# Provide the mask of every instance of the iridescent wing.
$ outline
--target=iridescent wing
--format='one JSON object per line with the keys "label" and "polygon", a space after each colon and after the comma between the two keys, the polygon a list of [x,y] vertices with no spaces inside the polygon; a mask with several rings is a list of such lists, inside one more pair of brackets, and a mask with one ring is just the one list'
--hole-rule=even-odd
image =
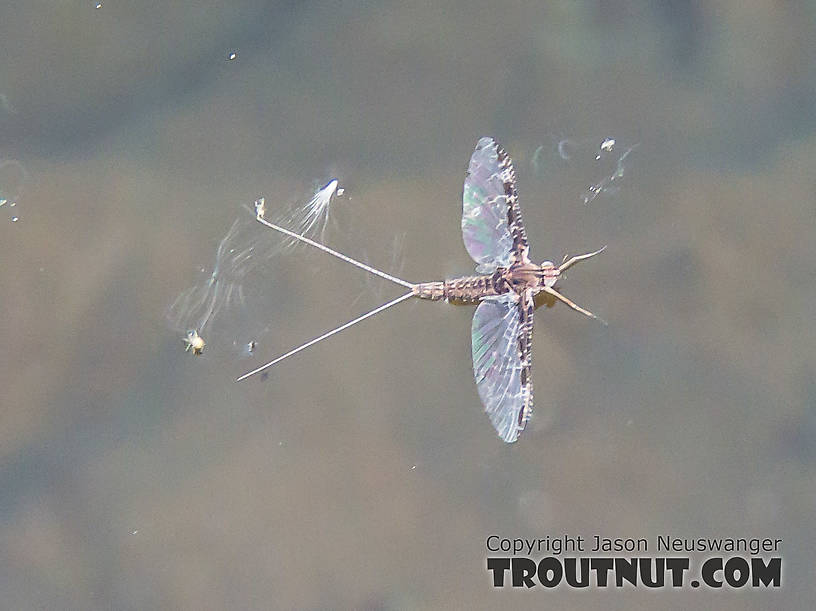
{"label": "iridescent wing", "polygon": [[489,271],[499,267],[508,267],[515,262],[526,262],[529,248],[525,229],[523,225],[515,182],[515,174],[512,161],[502,147],[489,137],[484,137],[479,140],[470,160],[463,191],[462,229],[465,246],[473,260],[478,263],[482,271]]}
{"label": "iridescent wing", "polygon": [[513,292],[483,299],[477,308],[472,321],[472,353],[474,372],[478,392],[487,413],[499,436],[507,443],[516,441],[532,412],[533,398],[530,372],[533,319],[533,292],[528,289],[521,296]]}

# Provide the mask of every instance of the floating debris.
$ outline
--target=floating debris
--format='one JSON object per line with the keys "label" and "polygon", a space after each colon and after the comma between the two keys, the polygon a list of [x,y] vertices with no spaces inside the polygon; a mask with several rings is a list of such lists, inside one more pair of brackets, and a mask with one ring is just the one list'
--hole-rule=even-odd
{"label": "floating debris", "polygon": [[600,147],[601,151],[606,152],[611,152],[614,147],[615,143],[615,139],[611,138],[607,138],[601,143]]}
{"label": "floating debris", "polygon": [[[8,206],[9,209],[16,208],[19,200],[23,192],[23,188],[28,179],[28,173],[22,163],[16,160],[0,160],[0,207]],[[20,219],[16,213],[11,218],[11,222],[16,222]]]}
{"label": "floating debris", "polygon": [[[280,243],[271,236],[258,230],[256,223],[245,217],[238,217],[218,245],[213,270],[203,281],[190,287],[179,295],[168,309],[166,316],[168,326],[175,331],[185,334],[185,340],[194,338],[190,334],[193,329],[198,337],[205,335],[215,340],[214,345],[219,346],[227,345],[243,356],[250,356],[259,338],[267,329],[248,305],[245,283],[247,275],[252,271],[264,265],[280,248]],[[252,351],[246,348],[252,344]]]}
{"label": "floating debris", "polygon": [[[605,192],[613,192],[613,184],[624,177],[626,168],[625,163],[630,154],[637,148],[638,144],[635,144],[627,149],[621,156],[616,159],[614,171],[608,174],[600,181],[589,186],[584,193],[582,197],[584,204],[588,204],[594,200],[600,195]],[[611,151],[614,144],[614,140],[612,140],[612,145],[609,146],[608,151]]]}
{"label": "floating debris", "polygon": [[203,352],[205,345],[204,339],[199,335],[197,330],[193,329],[188,331],[185,337],[183,338],[186,345],[185,351],[191,351],[193,355],[200,356]]}
{"label": "floating debris", "polygon": [[[315,192],[308,202],[292,210],[287,217],[279,220],[278,224],[285,226],[299,235],[322,241],[326,240],[326,232],[329,225],[332,203],[336,197],[344,196],[345,190],[340,185],[338,179],[334,178]],[[288,244],[293,245],[298,242],[289,239]]]}
{"label": "floating debris", "polygon": [[554,153],[550,155],[551,164],[546,162],[548,146],[542,145],[537,147],[530,162],[535,175],[540,178],[546,175],[553,168],[563,166],[566,161],[575,176],[584,176],[580,179],[584,185],[587,177],[592,179],[587,187],[582,188],[580,198],[586,204],[605,194],[611,194],[617,191],[618,184],[627,172],[630,154],[637,148],[638,144],[626,148],[620,153],[621,148],[616,138],[606,137],[602,139],[590,138],[575,139],[563,138],[554,141]]}

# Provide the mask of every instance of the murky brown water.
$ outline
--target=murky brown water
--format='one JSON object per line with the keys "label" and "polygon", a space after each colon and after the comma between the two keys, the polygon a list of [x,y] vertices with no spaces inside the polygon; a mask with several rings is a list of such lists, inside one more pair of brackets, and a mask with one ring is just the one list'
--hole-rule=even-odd
{"label": "murky brown water", "polygon": [[[679,2],[430,3],[116,2],[9,2],[0,9],[0,159],[20,161],[26,174],[22,192],[0,208],[0,387],[0,592],[8,609],[440,609],[463,608],[656,609],[811,609],[816,603],[813,510],[816,499],[816,324],[816,261],[814,8],[807,3]],[[275,367],[266,378],[234,384],[236,375],[394,296],[401,290],[320,254],[297,248],[243,279],[256,296],[249,314],[265,328],[253,358],[241,360],[214,344],[199,360],[184,353],[180,335],[167,329],[164,311],[180,292],[207,277],[219,239],[256,196],[281,207],[307,199],[314,184],[338,175],[346,188],[328,237],[339,249],[418,282],[472,271],[460,238],[461,187],[468,156],[481,135],[494,135],[516,160],[523,211],[536,261],[610,246],[605,254],[570,271],[563,292],[609,321],[605,328],[559,305],[537,311],[534,348],[537,415],[516,445],[502,444],[482,412],[472,377],[469,336],[472,308],[410,301]],[[696,536],[782,537],[785,585],[780,591],[493,590],[485,566],[487,536],[540,537],[565,533],[617,537]],[[585,206],[583,190],[608,175],[591,155],[607,136],[616,138],[616,155],[637,142],[622,180]],[[564,160],[556,146],[566,138],[580,153]]]}

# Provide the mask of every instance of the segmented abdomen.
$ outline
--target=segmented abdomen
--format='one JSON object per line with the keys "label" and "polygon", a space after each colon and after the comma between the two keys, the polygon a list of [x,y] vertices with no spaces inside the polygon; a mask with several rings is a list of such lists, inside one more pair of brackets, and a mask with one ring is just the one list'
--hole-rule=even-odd
{"label": "segmented abdomen", "polygon": [[494,274],[490,275],[469,276],[446,280],[441,282],[431,282],[417,284],[414,289],[414,294],[421,299],[456,301],[464,303],[476,303],[485,297],[507,293],[509,288],[501,272],[497,270]]}

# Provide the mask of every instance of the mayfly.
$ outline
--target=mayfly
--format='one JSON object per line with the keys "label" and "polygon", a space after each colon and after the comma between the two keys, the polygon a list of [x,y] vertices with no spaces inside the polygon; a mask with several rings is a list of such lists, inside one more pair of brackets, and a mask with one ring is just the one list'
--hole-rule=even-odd
{"label": "mayfly", "polygon": [[555,290],[554,286],[562,273],[575,264],[598,254],[606,248],[573,257],[556,266],[549,260],[537,265],[530,260],[527,235],[522,220],[512,161],[504,149],[491,138],[482,137],[472,154],[464,183],[462,225],[464,244],[470,256],[478,265],[476,275],[435,282],[411,283],[355,260],[326,246],[265,220],[262,206],[256,208],[257,221],[290,237],[309,244],[358,267],[409,289],[406,293],[284,354],[264,365],[239,377],[239,381],[268,368],[304,349],[412,297],[437,301],[478,304],[472,322],[472,359],[477,390],[486,411],[499,436],[506,442],[515,442],[533,413],[533,395],[531,375],[534,297],[543,292],[565,303],[573,309],[591,318],[598,318]]}

